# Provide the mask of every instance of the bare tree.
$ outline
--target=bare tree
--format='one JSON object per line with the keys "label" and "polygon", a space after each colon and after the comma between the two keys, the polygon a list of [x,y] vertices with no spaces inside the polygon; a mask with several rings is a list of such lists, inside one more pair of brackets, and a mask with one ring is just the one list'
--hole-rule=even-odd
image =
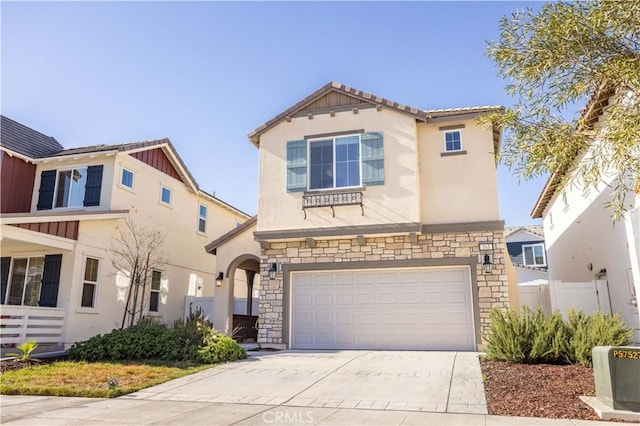
{"label": "bare tree", "polygon": [[112,240],[109,255],[113,266],[120,273],[125,274],[129,281],[125,307],[122,320],[121,328],[133,326],[136,318],[141,319],[145,309],[145,296],[147,289],[147,283],[153,269],[166,262],[165,254],[163,250],[165,235],[159,231],[136,224],[130,217],[125,217],[116,225],[117,232]]}

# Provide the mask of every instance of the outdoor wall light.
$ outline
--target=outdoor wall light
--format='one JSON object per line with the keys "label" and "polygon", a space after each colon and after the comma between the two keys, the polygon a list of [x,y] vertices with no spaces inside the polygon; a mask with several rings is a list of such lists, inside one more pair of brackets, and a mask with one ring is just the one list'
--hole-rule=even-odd
{"label": "outdoor wall light", "polygon": [[223,280],[224,278],[224,274],[223,272],[219,272],[218,276],[216,278],[216,286],[218,287],[222,287]]}
{"label": "outdoor wall light", "polygon": [[270,265],[269,274],[269,279],[274,279],[277,271],[277,263],[273,263]]}
{"label": "outdoor wall light", "polygon": [[482,264],[483,270],[486,273],[491,273],[493,264],[492,265],[491,257],[489,254],[485,254],[484,256],[484,260]]}

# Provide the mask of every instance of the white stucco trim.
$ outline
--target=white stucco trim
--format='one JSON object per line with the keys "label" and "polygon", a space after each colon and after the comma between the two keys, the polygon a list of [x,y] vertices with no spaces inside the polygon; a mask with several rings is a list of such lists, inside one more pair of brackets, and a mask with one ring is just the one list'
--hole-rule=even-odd
{"label": "white stucco trim", "polygon": [[70,251],[74,250],[76,241],[65,238],[33,231],[11,226],[3,226],[1,231],[0,240],[8,239],[21,241],[22,242],[57,248]]}

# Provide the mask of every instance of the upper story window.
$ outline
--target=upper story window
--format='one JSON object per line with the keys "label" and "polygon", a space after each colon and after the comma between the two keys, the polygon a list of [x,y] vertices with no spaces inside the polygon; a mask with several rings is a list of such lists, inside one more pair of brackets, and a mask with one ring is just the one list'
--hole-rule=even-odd
{"label": "upper story window", "polygon": [[160,199],[162,203],[167,204],[171,204],[171,189],[167,187],[163,186],[161,188],[161,194]]}
{"label": "upper story window", "polygon": [[446,131],[444,134],[445,152],[454,152],[462,150],[461,139],[461,130],[452,130],[450,131]]}
{"label": "upper story window", "polygon": [[199,207],[199,216],[198,231],[202,233],[206,232],[207,211],[207,207],[206,206],[201,204]]}
{"label": "upper story window", "polygon": [[287,191],[292,192],[354,187],[365,185],[384,185],[384,168],[383,137],[381,132],[316,137],[287,143]]}
{"label": "upper story window", "polygon": [[354,135],[314,141],[309,142],[310,149],[309,162],[309,190],[360,186],[360,135]]}
{"label": "upper story window", "polygon": [[57,187],[56,194],[56,200],[55,207],[79,207],[83,206],[85,189],[87,178],[87,168],[77,168],[75,169],[58,171]]}
{"label": "upper story window", "polygon": [[522,246],[523,252],[523,260],[525,266],[546,266],[546,260],[544,246],[543,242],[538,244],[524,245]]}
{"label": "upper story window", "polygon": [[123,168],[122,170],[120,183],[124,186],[131,189],[133,188],[134,180],[134,173],[130,170]]}
{"label": "upper story window", "polygon": [[90,206],[98,206],[100,202],[103,168],[102,164],[97,166],[79,167],[68,169],[42,171],[41,176],[39,194],[37,206],[37,210],[45,210],[55,208],[83,207]]}

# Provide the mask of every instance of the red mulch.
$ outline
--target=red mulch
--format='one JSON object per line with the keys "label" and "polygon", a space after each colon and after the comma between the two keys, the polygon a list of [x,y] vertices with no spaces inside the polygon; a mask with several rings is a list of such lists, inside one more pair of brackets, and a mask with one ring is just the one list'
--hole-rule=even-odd
{"label": "red mulch", "polygon": [[595,396],[595,387],[592,369],[574,365],[559,365],[539,364],[529,365],[506,362],[490,361],[481,358],[481,367],[485,383],[485,392],[489,414],[498,415],[593,420],[600,420],[593,410],[579,399],[580,395]]}
{"label": "red mulch", "polygon": [[[593,410],[579,399],[580,395],[595,396],[595,387],[592,368],[573,365],[521,364],[507,362],[491,361],[481,358],[480,363],[484,380],[485,392],[489,414],[497,415],[566,419],[600,420]],[[55,361],[60,359],[31,359],[25,360],[9,360],[0,362],[0,372],[2,373],[26,367]]]}

